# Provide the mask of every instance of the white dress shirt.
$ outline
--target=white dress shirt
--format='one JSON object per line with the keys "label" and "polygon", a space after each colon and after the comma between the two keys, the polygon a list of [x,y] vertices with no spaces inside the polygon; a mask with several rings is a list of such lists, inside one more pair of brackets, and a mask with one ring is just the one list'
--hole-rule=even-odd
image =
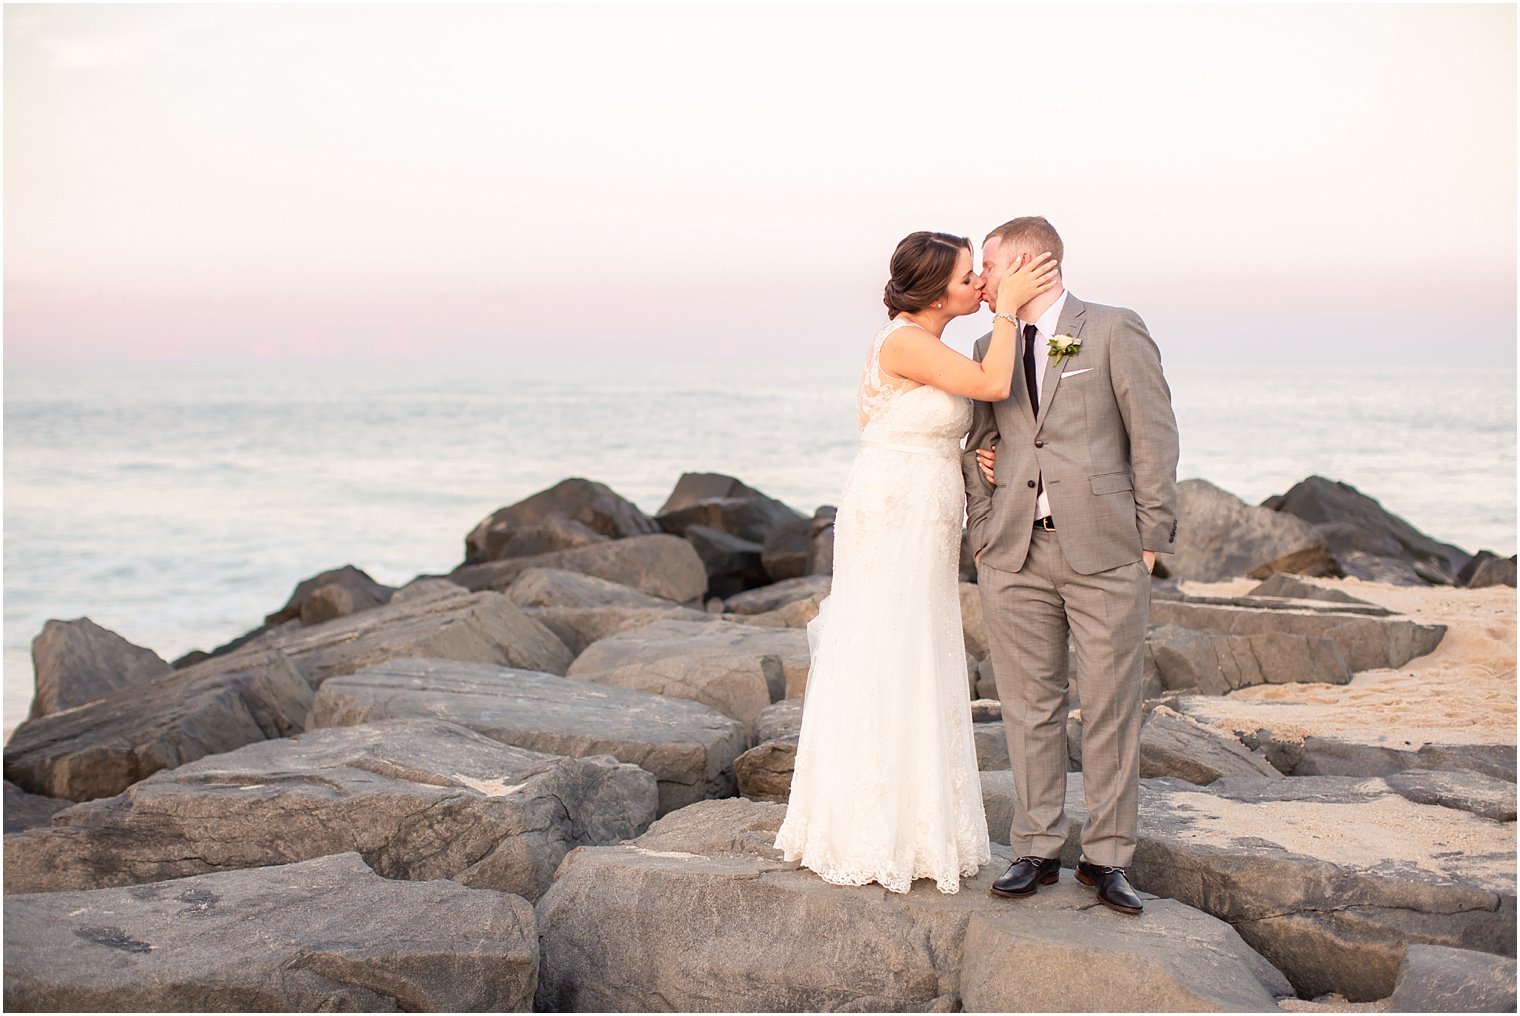
{"label": "white dress shirt", "polygon": [[[1039,354],[1042,349],[1048,350],[1048,340],[1055,337],[1058,325],[1068,294],[1063,288],[1061,294],[1051,306],[1033,323],[1037,330],[1035,364],[1036,389],[1041,407],[1045,404],[1044,384],[1046,357]],[[1047,491],[1041,488],[1035,511],[1035,519],[1051,515]],[[1029,323],[1020,319],[1018,323],[1020,340],[1023,341],[1024,326]],[[1020,352],[1022,358],[1023,350],[1021,345]]]}

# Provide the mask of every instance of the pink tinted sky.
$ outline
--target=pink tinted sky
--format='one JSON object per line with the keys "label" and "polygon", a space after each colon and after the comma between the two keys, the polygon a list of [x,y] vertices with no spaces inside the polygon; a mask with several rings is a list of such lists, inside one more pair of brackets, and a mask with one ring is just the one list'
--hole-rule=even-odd
{"label": "pink tinted sky", "polygon": [[[1046,213],[1066,237],[1068,285],[1085,298],[1139,308],[1173,363],[1424,363],[1434,340],[1468,364],[1514,365],[1516,336],[1515,15],[1514,6],[465,6],[5,6],[5,361],[447,357],[488,359],[853,360],[881,317],[880,290],[892,244],[915,228],[980,234],[1013,214]],[[962,347],[985,327],[984,315],[949,333]]]}

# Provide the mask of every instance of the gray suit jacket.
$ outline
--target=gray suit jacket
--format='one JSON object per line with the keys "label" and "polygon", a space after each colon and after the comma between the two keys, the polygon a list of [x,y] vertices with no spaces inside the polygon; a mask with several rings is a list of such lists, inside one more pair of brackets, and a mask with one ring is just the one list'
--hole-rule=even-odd
{"label": "gray suit jacket", "polygon": [[[1176,548],[1178,433],[1158,349],[1138,315],[1131,310],[1085,303],[1068,294],[1056,331],[1082,340],[1080,352],[1059,364],[1042,349],[1035,350],[1046,374],[1038,419],[1032,415],[1021,364],[1016,365],[1010,397],[996,404],[976,401],[973,423],[963,460],[970,544],[984,563],[1007,572],[1020,570],[1030,543],[1037,494],[1036,478],[1043,475],[1057,537],[1066,560],[1077,573],[1092,574],[1137,561],[1145,549],[1167,554]],[[996,447],[995,486],[987,484],[975,461],[975,449]],[[977,341],[974,356],[980,362],[990,340],[990,333]],[[1061,373],[1084,371],[1061,379]]]}

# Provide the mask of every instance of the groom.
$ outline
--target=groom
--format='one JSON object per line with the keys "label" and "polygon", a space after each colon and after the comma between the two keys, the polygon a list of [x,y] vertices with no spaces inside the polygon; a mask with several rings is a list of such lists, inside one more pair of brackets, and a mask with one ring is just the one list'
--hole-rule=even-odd
{"label": "groom", "polygon": [[[1143,653],[1154,555],[1175,549],[1178,434],[1157,346],[1134,311],[1081,302],[1059,284],[1020,308],[991,306],[1021,329],[1021,355],[1007,400],[977,404],[963,464],[969,527],[1017,795],[1010,839],[1016,860],[990,890],[997,895],[1023,898],[1056,881],[1069,823],[1064,809],[1067,765],[1067,642],[1071,635],[1082,715],[1084,790],[1088,813],[1077,876],[1109,908],[1136,915],[1143,908],[1125,874],[1136,847]],[[1049,250],[1061,264],[1064,245],[1045,218],[1023,216],[996,228],[985,239],[982,254],[988,299],[994,299],[1002,276],[1025,259]],[[979,466],[977,450],[997,449],[991,484]],[[975,359],[984,356],[990,335],[976,342]]]}

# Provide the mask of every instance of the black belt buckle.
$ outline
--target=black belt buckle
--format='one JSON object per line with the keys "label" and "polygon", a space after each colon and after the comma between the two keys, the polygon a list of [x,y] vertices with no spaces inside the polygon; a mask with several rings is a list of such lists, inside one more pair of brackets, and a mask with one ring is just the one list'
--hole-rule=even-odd
{"label": "black belt buckle", "polygon": [[1055,532],[1055,528],[1052,516],[1045,516],[1034,521],[1034,528],[1051,532]]}

